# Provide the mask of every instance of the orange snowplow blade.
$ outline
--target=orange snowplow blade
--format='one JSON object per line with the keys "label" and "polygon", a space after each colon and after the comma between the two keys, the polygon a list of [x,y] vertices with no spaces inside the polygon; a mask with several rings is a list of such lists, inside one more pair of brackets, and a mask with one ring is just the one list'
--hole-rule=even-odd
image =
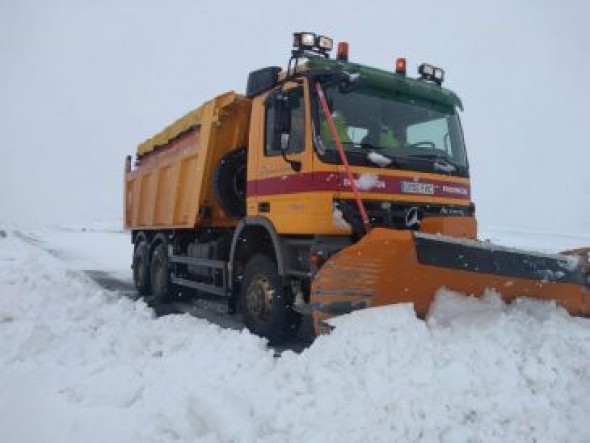
{"label": "orange snowplow blade", "polygon": [[404,302],[413,302],[417,315],[422,316],[426,314],[437,290],[442,287],[466,294],[480,295],[487,289],[495,289],[507,303],[520,296],[555,301],[573,315],[590,315],[590,286],[587,263],[576,256],[540,254],[497,246],[483,242],[417,232],[375,228],[357,243],[339,252],[330,258],[318,272],[312,285],[311,300],[316,333],[326,332],[331,327],[324,321],[331,317],[364,308]]}

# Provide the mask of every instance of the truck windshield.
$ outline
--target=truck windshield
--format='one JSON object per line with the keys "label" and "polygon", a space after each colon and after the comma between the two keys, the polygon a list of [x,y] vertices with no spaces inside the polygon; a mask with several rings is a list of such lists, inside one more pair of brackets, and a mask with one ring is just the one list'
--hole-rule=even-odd
{"label": "truck windshield", "polygon": [[[349,158],[350,164],[434,171],[441,171],[465,175],[467,170],[467,162],[459,118],[453,108],[431,103],[422,103],[406,95],[390,91],[386,92],[365,87],[352,92],[342,93],[335,87],[324,89],[337,131]],[[320,106],[316,102],[315,111],[316,145],[317,150],[323,160],[332,163],[340,162],[327,122]]]}

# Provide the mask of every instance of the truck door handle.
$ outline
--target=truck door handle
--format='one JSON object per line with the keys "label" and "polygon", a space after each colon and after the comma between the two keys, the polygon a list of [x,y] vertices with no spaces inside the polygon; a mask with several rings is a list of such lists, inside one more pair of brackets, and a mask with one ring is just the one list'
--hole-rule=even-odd
{"label": "truck door handle", "polygon": [[268,202],[261,202],[259,203],[258,204],[258,211],[267,213],[270,212],[270,203]]}

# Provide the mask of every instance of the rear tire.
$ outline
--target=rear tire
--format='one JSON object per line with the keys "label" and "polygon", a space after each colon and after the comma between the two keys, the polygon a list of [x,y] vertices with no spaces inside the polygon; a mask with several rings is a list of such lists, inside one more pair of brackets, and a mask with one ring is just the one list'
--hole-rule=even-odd
{"label": "rear tire", "polygon": [[164,243],[160,243],[155,248],[152,255],[150,276],[152,291],[152,302],[155,304],[161,304],[169,301],[172,293],[171,286],[167,247]]}
{"label": "rear tire", "polygon": [[139,294],[143,296],[149,294],[151,291],[150,270],[149,261],[149,247],[147,241],[141,239],[136,246],[134,251],[132,264],[133,278],[135,286]]}
{"label": "rear tire", "polygon": [[246,266],[240,292],[240,303],[246,327],[254,334],[267,338],[272,345],[282,342],[294,336],[301,322],[301,315],[292,309],[292,301],[288,290],[283,286],[275,263],[265,255],[257,254],[250,259]]}

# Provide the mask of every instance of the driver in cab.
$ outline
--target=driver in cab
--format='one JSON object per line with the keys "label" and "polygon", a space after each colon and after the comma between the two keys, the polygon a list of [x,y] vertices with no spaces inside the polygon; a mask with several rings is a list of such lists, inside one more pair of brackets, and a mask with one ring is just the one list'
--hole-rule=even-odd
{"label": "driver in cab", "polygon": [[[343,145],[352,145],[352,141],[348,133],[348,124],[346,118],[342,112],[338,110],[334,110],[331,115],[333,121],[336,128],[336,131],[340,140]],[[333,139],[332,134],[327,120],[322,113],[320,134],[325,146],[335,146],[335,142]]]}
{"label": "driver in cab", "polygon": [[381,124],[379,134],[377,147],[385,149],[396,149],[402,146],[403,144],[400,138],[396,134],[392,128],[385,124]]}

